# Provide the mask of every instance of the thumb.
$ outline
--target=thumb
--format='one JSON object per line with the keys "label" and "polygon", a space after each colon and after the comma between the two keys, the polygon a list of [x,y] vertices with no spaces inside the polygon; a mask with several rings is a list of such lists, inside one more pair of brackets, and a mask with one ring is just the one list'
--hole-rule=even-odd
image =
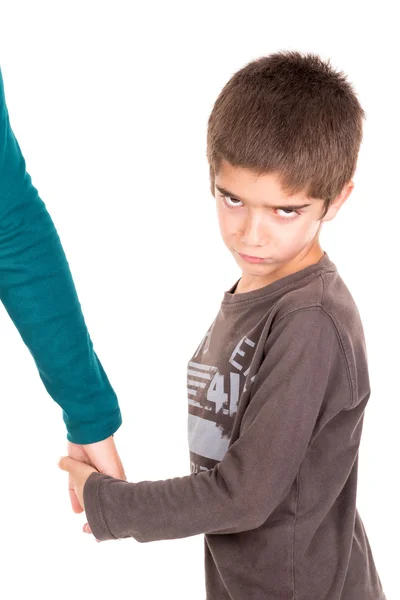
{"label": "thumb", "polygon": [[74,472],[78,462],[80,462],[68,456],[61,456],[58,461],[57,464],[59,468],[70,473]]}
{"label": "thumb", "polygon": [[92,472],[99,472],[96,468],[83,461],[77,460],[69,456],[63,456],[59,458],[57,463],[58,467],[63,470],[68,472],[75,479],[88,478]]}

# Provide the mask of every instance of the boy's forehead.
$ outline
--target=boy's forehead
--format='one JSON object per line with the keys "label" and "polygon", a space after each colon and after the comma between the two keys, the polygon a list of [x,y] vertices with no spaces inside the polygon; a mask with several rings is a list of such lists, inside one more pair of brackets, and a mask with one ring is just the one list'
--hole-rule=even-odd
{"label": "boy's forehead", "polygon": [[283,192],[277,173],[268,173],[260,175],[249,168],[244,167],[234,166],[223,159],[215,179],[216,184],[223,187],[227,187],[236,185],[236,187],[243,185],[256,186],[263,186],[267,185],[279,190],[282,197],[290,197]]}
{"label": "boy's forehead", "polygon": [[289,194],[284,191],[279,180],[279,175],[276,173],[271,173],[259,175],[249,168],[234,166],[223,160],[218,171],[215,176],[215,186],[222,193],[227,192],[240,200],[246,197],[254,197],[255,193],[265,199],[269,198],[273,201],[279,202],[281,201],[306,199],[309,204],[315,203],[316,199],[310,198],[301,192],[296,194]]}

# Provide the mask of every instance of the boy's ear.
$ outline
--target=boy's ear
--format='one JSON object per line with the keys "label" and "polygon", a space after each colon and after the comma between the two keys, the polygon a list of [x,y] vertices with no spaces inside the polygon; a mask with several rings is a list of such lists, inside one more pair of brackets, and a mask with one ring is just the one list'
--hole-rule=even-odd
{"label": "boy's ear", "polygon": [[351,179],[343,188],[339,195],[335,198],[325,216],[322,220],[323,222],[332,220],[336,215],[340,208],[344,203],[350,195],[354,187],[354,183]]}

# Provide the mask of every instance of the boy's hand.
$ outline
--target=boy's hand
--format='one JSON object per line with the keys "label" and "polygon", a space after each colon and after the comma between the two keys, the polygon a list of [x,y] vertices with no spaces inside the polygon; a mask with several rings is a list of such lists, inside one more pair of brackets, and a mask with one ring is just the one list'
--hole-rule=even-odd
{"label": "boy's hand", "polygon": [[[110,436],[104,440],[95,443],[83,445],[76,444],[69,441],[67,443],[68,456],[76,461],[84,462],[92,468],[92,469],[118,479],[126,480],[126,477],[123,466],[114,442],[114,437]],[[73,480],[73,473],[67,469],[63,469],[69,471],[68,485],[72,508],[76,514],[84,511],[83,501],[83,497],[79,498],[75,490],[75,484]],[[87,522],[83,527],[83,531],[87,533],[92,533],[89,525]],[[86,476],[85,483],[87,478],[90,474]]]}
{"label": "boy's hand", "polygon": [[83,489],[86,482],[90,475],[94,472],[98,472],[98,470],[84,462],[76,460],[68,456],[64,456],[59,458],[58,464],[59,468],[69,473],[69,478],[72,484],[72,489],[78,500],[81,507],[84,511]]}

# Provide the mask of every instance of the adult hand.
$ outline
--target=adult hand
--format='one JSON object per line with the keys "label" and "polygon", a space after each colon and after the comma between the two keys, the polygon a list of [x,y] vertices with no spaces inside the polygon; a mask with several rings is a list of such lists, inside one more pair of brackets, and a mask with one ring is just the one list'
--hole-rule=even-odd
{"label": "adult hand", "polygon": [[[67,446],[68,456],[78,461],[84,462],[94,468],[89,472],[84,482],[93,470],[97,471],[118,479],[126,480],[126,477],[123,466],[114,442],[114,437],[110,436],[104,440],[90,444],[80,445],[67,441]],[[71,474],[69,471],[68,480],[68,484],[70,499],[73,511],[80,514],[84,511],[83,500],[83,496],[79,498],[74,488],[74,482]],[[82,530],[86,533],[92,533],[89,524],[85,523]]]}

